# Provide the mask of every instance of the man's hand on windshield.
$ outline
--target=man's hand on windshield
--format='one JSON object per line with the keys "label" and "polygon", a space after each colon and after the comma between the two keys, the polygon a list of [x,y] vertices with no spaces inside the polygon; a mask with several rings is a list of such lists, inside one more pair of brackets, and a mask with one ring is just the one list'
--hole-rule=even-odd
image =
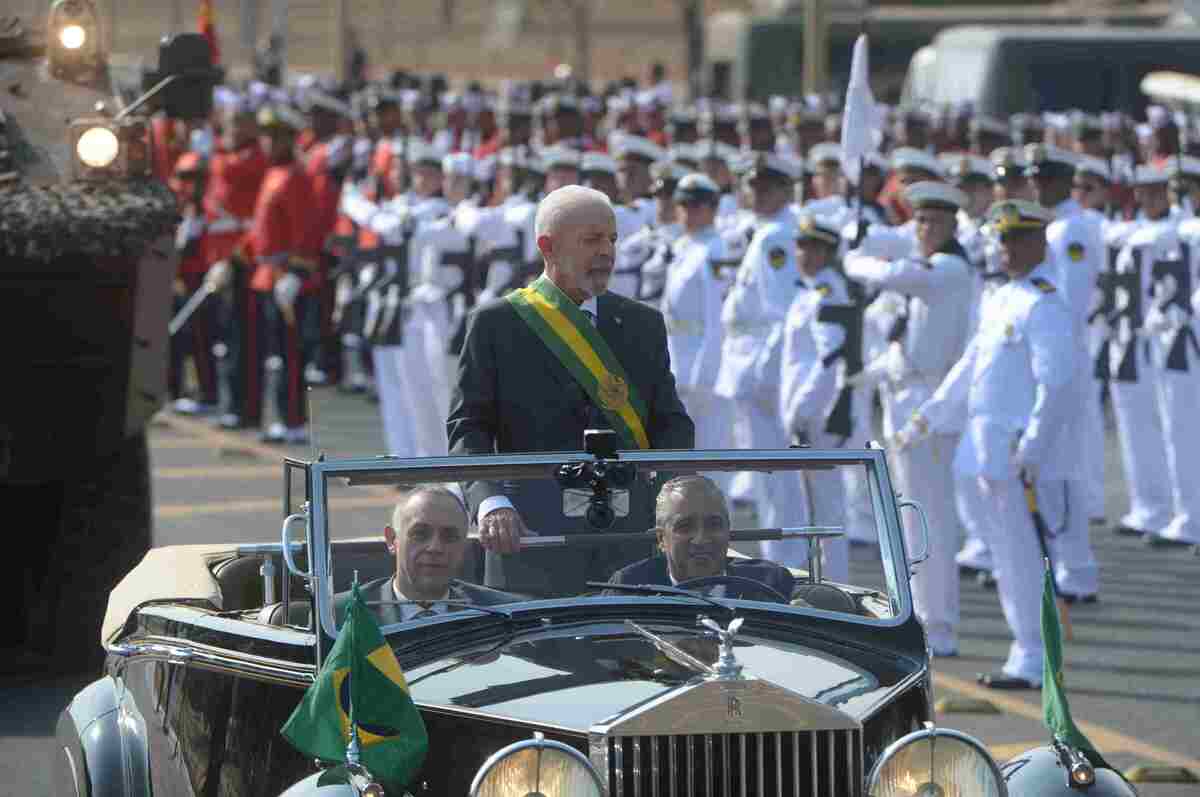
{"label": "man's hand on windshield", "polygon": [[528,533],[518,512],[512,508],[498,508],[485,515],[480,532],[480,541],[485,549],[496,553],[509,554],[518,552],[521,547],[521,537]]}

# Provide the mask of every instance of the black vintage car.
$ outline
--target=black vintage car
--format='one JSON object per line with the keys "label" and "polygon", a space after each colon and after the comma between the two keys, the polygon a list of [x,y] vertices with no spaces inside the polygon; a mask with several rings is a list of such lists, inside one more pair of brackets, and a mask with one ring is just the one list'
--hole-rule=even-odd
{"label": "black vintage car", "polygon": [[[75,697],[58,721],[58,793],[66,795],[363,795],[383,792],[359,764],[307,760],[279,734],[339,635],[336,595],[358,584],[385,584],[399,565],[382,540],[394,504],[414,485],[491,483],[518,508],[531,531],[517,557],[555,575],[553,591],[508,572],[507,597],[477,606],[450,601],[440,613],[413,619],[400,598],[372,601],[428,729],[429,750],[422,772],[406,787],[410,795],[612,795],[616,797],[728,796],[1007,795],[1002,772],[977,740],[931,725],[930,664],[923,630],[913,612],[908,574],[924,557],[924,515],[911,503],[912,541],[906,542],[882,450],[570,453],[402,460],[389,457],[284,463],[282,536],[275,542],[157,548],[111,593],[103,633],[107,672]],[[721,562],[708,577],[690,577],[657,526],[686,534],[661,486],[682,473],[710,478],[723,512]],[[464,582],[496,581],[495,567],[472,541],[456,575]],[[876,541],[848,554],[848,533]],[[670,578],[623,577],[665,572]]]}

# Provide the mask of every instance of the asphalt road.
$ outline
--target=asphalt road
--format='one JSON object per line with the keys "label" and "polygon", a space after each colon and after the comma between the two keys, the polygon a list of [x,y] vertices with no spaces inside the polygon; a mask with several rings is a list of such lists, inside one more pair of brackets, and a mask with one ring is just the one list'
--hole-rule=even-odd
{"label": "asphalt road", "polygon": [[[1113,535],[1105,528],[1093,527],[1093,542],[1103,570],[1099,604],[1073,608],[1074,639],[1065,647],[1067,687],[1076,721],[1116,767],[1188,768],[1200,777],[1200,616],[1200,559],[1186,549],[1149,550],[1138,541]],[[315,448],[261,446],[253,435],[216,432],[203,422],[164,414],[156,420],[150,432],[154,485],[156,545],[277,539],[280,517],[281,453],[310,456]],[[1000,760],[1045,741],[1038,693],[991,693],[974,685],[975,672],[996,669],[1007,651],[1008,636],[995,593],[966,580],[962,585],[961,656],[934,662],[939,723],[979,736]],[[49,760],[56,716],[83,681],[79,679],[29,679],[0,687],[0,797],[50,794]],[[365,400],[321,389],[310,392],[317,446],[330,456],[381,453],[382,438],[376,407]],[[1107,518],[1118,518],[1125,508],[1124,485],[1114,439],[1110,430],[1107,469]],[[1200,784],[1138,784],[1141,795],[1175,797],[1200,794]],[[868,550],[856,547],[852,567],[860,572],[876,567]],[[386,496],[380,496],[379,507],[363,509],[364,517],[386,514]],[[988,714],[971,705],[981,699],[989,701]]]}

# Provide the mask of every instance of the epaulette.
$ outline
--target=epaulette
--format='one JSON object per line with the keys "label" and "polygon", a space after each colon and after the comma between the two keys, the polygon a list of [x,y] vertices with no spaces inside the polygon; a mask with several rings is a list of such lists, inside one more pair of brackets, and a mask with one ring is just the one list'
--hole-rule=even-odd
{"label": "epaulette", "polygon": [[831,288],[829,284],[823,283],[819,283],[813,289],[823,297],[827,297],[831,292]]}
{"label": "epaulette", "polygon": [[1056,287],[1049,281],[1041,277],[1033,277],[1030,282],[1042,292],[1047,294],[1056,292]]}

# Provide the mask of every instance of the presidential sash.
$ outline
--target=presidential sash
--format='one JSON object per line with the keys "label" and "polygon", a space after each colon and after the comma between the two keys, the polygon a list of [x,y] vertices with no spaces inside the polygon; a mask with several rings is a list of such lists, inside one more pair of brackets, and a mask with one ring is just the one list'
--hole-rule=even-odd
{"label": "presidential sash", "polygon": [[605,415],[623,440],[626,447],[647,449],[651,446],[645,430],[647,410],[633,386],[626,377],[622,366],[588,317],[551,281],[543,275],[527,287],[510,292],[506,297],[520,317],[557,358]]}

